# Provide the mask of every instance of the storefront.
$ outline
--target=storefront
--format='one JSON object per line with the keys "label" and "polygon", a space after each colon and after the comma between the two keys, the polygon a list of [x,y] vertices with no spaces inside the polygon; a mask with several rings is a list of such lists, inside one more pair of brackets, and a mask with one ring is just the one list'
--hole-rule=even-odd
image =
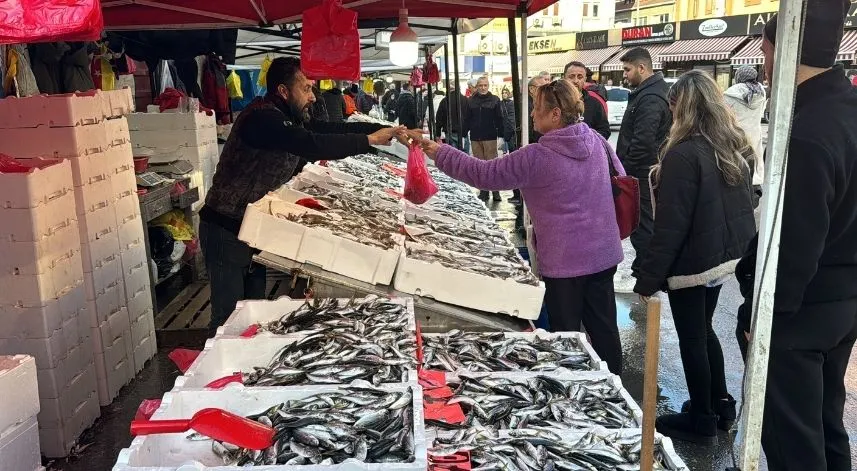
{"label": "storefront", "polygon": [[583,63],[588,68],[594,72],[593,79],[597,81],[603,81],[600,71],[602,64],[616,56],[622,47],[619,45],[610,45],[611,32],[607,30],[578,33],[576,47],[574,51],[570,51],[568,62],[575,61]]}
{"label": "storefront", "polygon": [[665,23],[654,25],[622,28],[622,48],[600,67],[602,82],[610,81],[617,86],[623,83],[623,65],[620,59],[627,51],[636,47],[642,47],[648,50],[653,60],[653,69],[657,71],[663,70],[659,57],[662,52],[668,48],[675,40],[675,23]]}
{"label": "storefront", "polygon": [[576,33],[557,35],[533,38],[529,38],[527,42],[528,66],[531,75],[536,75],[543,71],[548,72],[552,75],[557,75],[562,74],[564,65],[568,62],[567,58],[569,53],[576,45]]}

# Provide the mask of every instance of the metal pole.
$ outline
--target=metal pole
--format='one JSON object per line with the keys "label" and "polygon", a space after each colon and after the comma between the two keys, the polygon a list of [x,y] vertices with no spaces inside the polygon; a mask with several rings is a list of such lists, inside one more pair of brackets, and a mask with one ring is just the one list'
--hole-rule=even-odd
{"label": "metal pole", "polygon": [[768,157],[761,219],[753,305],[754,311],[748,359],[745,368],[742,413],[738,437],[741,444],[739,464],[742,471],[758,471],[761,448],[761,437],[764,409],[770,344],[783,206],[783,198],[787,167],[787,156],[792,120],[798,64],[806,0],[780,2],[775,58],[776,67],[773,74],[772,106],[769,138],[766,153]]}
{"label": "metal pole", "polygon": [[[431,83],[426,82],[427,96],[428,117],[429,135],[432,140],[434,140],[434,126],[435,116],[433,102],[433,92]],[[426,56],[429,58],[431,54],[430,49],[427,45],[426,50]]]}
{"label": "metal pole", "polygon": [[[511,67],[512,83],[513,103],[521,103],[521,90],[520,74],[518,62],[517,37],[517,32],[515,26],[516,17],[514,16],[508,19],[508,24],[509,46]],[[515,112],[516,143],[521,143],[521,125],[522,119],[526,116],[519,112]]]}
{"label": "metal pole", "polygon": [[[447,114],[446,112],[447,118],[446,129],[448,134],[445,142],[449,143],[452,123],[452,110],[453,102],[452,93],[458,93],[458,91],[453,89],[450,84],[450,71],[449,48],[448,42],[442,47],[444,48],[445,62],[445,84],[447,92]],[[455,103],[458,104],[459,99],[456,95],[456,99]]]}
{"label": "metal pole", "polygon": [[[521,43],[521,91],[526,90],[526,92],[521,94],[521,116],[525,117],[529,116],[529,88],[528,84],[529,80],[528,67],[527,38],[527,18],[526,9],[520,14],[521,24]],[[529,119],[521,119],[521,146],[529,144]]]}
{"label": "metal pole", "polygon": [[[453,20],[454,24],[452,34],[453,51],[454,75],[455,85],[456,89],[460,88],[459,66],[458,53],[458,29],[454,18]],[[463,135],[463,131],[464,127],[463,122],[463,117],[461,111],[461,103],[458,103],[455,111],[458,116],[459,129],[457,132],[458,137],[456,146],[461,150],[464,150]],[[459,97],[455,97],[462,101],[463,98]],[[450,128],[450,134],[452,131]]]}

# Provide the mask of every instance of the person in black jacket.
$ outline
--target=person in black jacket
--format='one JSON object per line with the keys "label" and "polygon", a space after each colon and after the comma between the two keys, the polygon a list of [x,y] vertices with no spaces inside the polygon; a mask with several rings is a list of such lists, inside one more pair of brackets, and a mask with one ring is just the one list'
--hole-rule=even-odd
{"label": "person in black jacket", "polygon": [[332,89],[325,91],[322,95],[328,115],[329,122],[336,123],[345,121],[345,102],[341,88],[337,84]]}
{"label": "person in black jacket", "polygon": [[657,163],[658,153],[669,131],[672,117],[666,98],[669,87],[662,74],[653,72],[651,55],[645,48],[634,48],[622,56],[625,80],[636,89],[630,93],[627,106],[620,129],[616,150],[628,175],[638,179],[640,186],[640,219],[638,228],[631,234],[631,242],[636,252],[636,258],[632,264],[632,272],[635,277],[639,270],[639,263],[644,258],[653,229],[653,209],[648,181],[649,169]]}
{"label": "person in black jacket", "polygon": [[543,78],[542,74],[541,75],[531,78],[528,84],[528,90],[529,94],[528,107],[529,126],[528,129],[529,143],[533,143],[538,142],[542,135],[536,131],[535,132],[532,116],[534,108],[534,104],[536,93],[539,87],[548,83],[550,83]]}
{"label": "person in black jacket", "polygon": [[753,209],[750,169],[746,158],[752,156],[753,148],[723,99],[721,89],[710,76],[700,71],[689,71],[673,85],[668,97],[674,112],[674,122],[659,162],[653,169],[650,182],[656,193],[656,206],[653,235],[640,267],[634,290],[646,301],[658,291],[667,287],[690,399],[681,413],[662,415],[655,421],[658,431],[672,438],[706,444],[716,444],[718,426],[727,431],[736,418],[735,401],[726,388],[723,352],[711,323],[722,284],[729,278],[753,237],[756,229]]}
{"label": "person in black jacket", "polygon": [[313,94],[315,98],[315,101],[312,105],[311,113],[313,119],[318,121],[329,122],[330,120],[325,101],[323,100],[321,91],[315,84],[313,87]]}
{"label": "person in black jacket", "polygon": [[610,126],[605,107],[602,103],[596,96],[595,92],[586,91],[586,79],[587,67],[581,62],[573,61],[565,66],[564,77],[581,92],[584,104],[584,111],[583,120],[590,127],[600,134],[606,139],[609,139],[611,132]]}
{"label": "person in black jacket", "polygon": [[[483,76],[477,79],[476,91],[468,100],[470,122],[469,126],[471,143],[473,155],[482,160],[494,160],[498,155],[498,138],[503,135],[503,122],[500,99],[489,91],[489,79]],[[488,191],[481,190],[479,195],[480,199],[487,202],[489,198]],[[495,202],[502,201],[499,192],[495,191],[492,196]]]}
{"label": "person in black jacket", "polygon": [[402,89],[398,97],[396,113],[398,117],[399,124],[405,126],[409,129],[417,129],[418,117],[417,102],[410,83],[406,82],[402,84]]}
{"label": "person in black jacket", "polygon": [[397,108],[397,101],[398,93],[395,84],[390,84],[388,89],[381,99],[381,106],[385,114],[387,120],[392,122],[397,120],[396,112]]}
{"label": "person in black jacket", "polygon": [[506,154],[517,150],[516,123],[516,113],[515,104],[511,92],[507,89],[502,89],[501,111],[503,122],[503,136]]}
{"label": "person in black jacket", "polygon": [[[454,87],[451,92],[440,101],[436,117],[436,134],[439,136],[444,134],[447,143],[463,150],[464,148],[462,136],[466,136],[468,131],[467,124],[469,120],[468,113],[469,111],[466,103],[467,99]],[[464,123],[464,127],[459,125],[459,119]],[[450,100],[453,106],[450,109]],[[456,108],[460,110],[460,119],[459,113]]]}
{"label": "person in black jacket", "polygon": [[[770,471],[815,470],[844,471],[853,469],[848,433],[843,425],[843,414],[847,391],[844,379],[857,334],[857,159],[857,91],[847,82],[842,65],[836,65],[846,14],[852,5],[846,0],[810,0],[807,6],[788,155],[788,166],[782,201],[782,222],[770,344],[762,442]],[[746,344],[751,338],[751,311],[756,245],[753,244],[743,262],[739,278],[748,300],[739,312],[738,344]],[[762,47],[767,77],[773,77],[777,22],[775,16],[766,25]]]}

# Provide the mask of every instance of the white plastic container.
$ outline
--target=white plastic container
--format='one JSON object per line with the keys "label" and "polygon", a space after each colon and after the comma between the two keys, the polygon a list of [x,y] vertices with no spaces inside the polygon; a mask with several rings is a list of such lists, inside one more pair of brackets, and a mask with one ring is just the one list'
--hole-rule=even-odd
{"label": "white plastic container", "polygon": [[77,213],[79,218],[85,218],[87,213],[96,211],[105,206],[111,204],[114,198],[113,189],[109,175],[105,173],[100,180],[95,180],[84,186],[75,187],[75,199],[77,207]]}
{"label": "white plastic container", "polygon": [[[153,415],[151,419],[187,419],[202,408],[218,407],[240,415],[248,415],[260,412],[285,401],[304,398],[316,394],[341,390],[334,386],[313,386],[278,388],[245,388],[239,385],[229,385],[221,391],[190,390],[165,393],[161,406]],[[122,450],[112,471],[196,471],[208,469],[216,469],[226,471],[238,471],[243,468],[222,465],[222,460],[213,454],[209,441],[188,441],[185,433],[137,436],[128,448]],[[423,471],[427,468],[425,433],[423,427],[423,412],[422,389],[415,383],[410,384],[386,385],[379,388],[393,392],[400,392],[409,387],[413,388],[413,407],[415,462],[408,463],[369,464],[353,460],[330,466],[315,465],[295,466],[278,465],[274,466],[258,466],[253,468],[262,471],[285,471],[289,470],[318,471],[349,471],[353,470],[378,471]]]}
{"label": "white plastic container", "polygon": [[543,284],[535,286],[449,268],[436,262],[427,262],[410,258],[402,251],[392,286],[398,291],[434,299],[438,301],[487,312],[504,314],[531,320],[538,319],[544,299],[545,288]]}
{"label": "white plastic container", "polygon": [[88,240],[82,241],[81,247],[83,264],[85,273],[93,271],[96,267],[100,267],[109,262],[110,259],[120,253],[118,234],[111,230],[94,240]]}
{"label": "white plastic container", "polygon": [[60,297],[68,288],[77,286],[83,278],[82,265],[80,251],[72,250],[54,258],[51,263],[51,270],[38,275],[14,274],[7,272],[0,272],[0,304],[27,306],[42,306],[51,300]]}
{"label": "white plastic container", "polygon": [[78,439],[83,431],[93,424],[100,414],[100,410],[97,396],[93,393],[86,400],[75,407],[71,417],[66,420],[60,428],[51,428],[41,427],[38,431],[42,454],[49,458],[59,458],[67,456],[76,444]]}
{"label": "white plastic container", "polygon": [[194,129],[177,129],[141,130],[133,131],[131,136],[134,146],[152,149],[156,151],[163,149],[172,149],[182,147],[201,147],[213,143],[217,141],[216,131],[212,128],[198,128]]}
{"label": "white plastic container", "polygon": [[140,313],[149,312],[153,310],[151,292],[148,284],[127,295],[127,307],[130,318],[133,319],[138,318]]}
{"label": "white plastic container", "polygon": [[6,129],[47,125],[53,127],[63,127],[95,124],[103,119],[100,99],[96,97],[96,91],[91,92],[50,95],[40,95],[23,98],[10,97],[0,100],[0,129]]}
{"label": "white plastic container", "polygon": [[111,171],[109,161],[106,157],[107,152],[100,152],[78,157],[70,159],[67,159],[72,165],[73,182],[75,187],[80,187],[95,183],[104,180],[109,180]]}
{"label": "white plastic container", "polygon": [[156,338],[154,330],[149,335],[144,338],[134,346],[133,351],[134,373],[135,374],[139,373],[144,367],[147,361],[151,359],[157,352]]}
{"label": "white plastic container", "polygon": [[78,224],[81,234],[81,241],[93,241],[109,236],[117,231],[115,216],[115,211],[111,205],[107,202],[101,202],[97,208],[84,214],[78,216]]}
{"label": "white plastic container", "polygon": [[19,425],[11,427],[0,432],[0,471],[29,471],[41,468],[41,462],[39,436],[39,428],[36,417],[32,417]]}
{"label": "white plastic container", "polygon": [[268,195],[247,207],[239,235],[239,239],[260,250],[267,251],[294,261],[315,265],[329,271],[372,284],[389,284],[392,280],[401,251],[397,249],[383,249],[362,244],[343,238],[324,228],[307,227],[276,216],[275,214],[293,214],[313,211]]}
{"label": "white plastic container", "polygon": [[0,407],[0,437],[11,428],[24,423],[38,414],[40,407],[38,393],[36,367],[35,359],[31,356],[25,355],[14,355],[10,356],[0,356],[0,394],[3,398],[4,407]]}
{"label": "white plastic container", "polygon": [[95,367],[97,379],[98,400],[101,406],[109,405],[118,394],[120,389],[130,381],[134,376],[132,360],[128,358],[128,352],[127,342],[130,342],[130,330],[125,332],[114,340],[112,344],[105,348],[103,353],[94,353]]}
{"label": "white plastic container", "polygon": [[[6,239],[0,239],[0,272],[13,274],[36,275],[50,272],[57,263],[57,259],[61,259],[69,253],[77,250],[80,245],[80,236],[76,221],[70,220],[68,225],[58,227],[56,231],[50,236],[41,237],[39,241],[25,241],[17,242]],[[3,213],[0,209],[0,218]]]}
{"label": "white plastic container", "polygon": [[[130,318],[126,309],[122,308],[109,315],[107,320],[96,327],[91,328],[91,339],[94,351],[97,353],[108,353],[108,350],[114,345],[116,340],[127,335],[131,328]],[[110,362],[114,358],[106,358],[105,361]]]}
{"label": "white plastic container", "polygon": [[[73,189],[72,168],[70,163],[62,160],[46,159],[28,159],[20,158],[19,163],[30,168],[29,173],[0,173],[0,210],[7,208],[38,208],[64,195]],[[2,130],[0,130],[0,140],[4,139]]]}
{"label": "white plastic container", "polygon": [[124,280],[120,278],[116,280],[105,288],[105,290],[95,294],[95,299],[87,299],[86,304],[86,309],[92,327],[100,326],[102,322],[108,321],[109,316],[125,306],[125,295]]}
{"label": "white plastic container", "polygon": [[205,128],[216,129],[216,122],[214,116],[209,116],[204,112],[192,113],[164,112],[162,113],[134,113],[127,116],[128,121],[131,131],[149,131],[172,130],[193,130]]}
{"label": "white plastic container", "polygon": [[8,129],[0,131],[0,152],[20,158],[34,158],[38,157],[57,158],[73,158],[102,152],[110,146],[111,142],[106,133],[106,127],[98,124],[84,126],[64,127],[56,127],[52,128],[44,125],[33,128]]}
{"label": "white plastic container", "polygon": [[85,273],[84,280],[87,295],[87,299],[94,300],[101,293],[105,292],[107,288],[123,278],[123,274],[119,254],[112,254],[93,268],[92,272]]}
{"label": "white plastic container", "polygon": [[59,360],[57,367],[48,369],[37,369],[38,385],[39,397],[43,399],[61,397],[64,389],[86,366],[92,362],[93,355],[90,340],[86,340],[71,348],[64,357]]}
{"label": "white plastic container", "polygon": [[54,429],[59,429],[67,422],[73,419],[75,412],[79,406],[87,401],[94,395],[96,386],[96,377],[94,364],[90,362],[85,368],[72,378],[59,397],[42,399],[41,410],[38,416],[39,425],[43,428]]}
{"label": "white plastic container", "polygon": [[85,305],[85,291],[82,283],[65,291],[57,298],[46,300],[43,306],[25,307],[10,305],[0,305],[0,338],[47,338],[56,330],[61,329],[65,322],[76,317],[78,313]]}
{"label": "white plastic container", "polygon": [[149,266],[146,261],[140,261],[137,265],[130,268],[129,271],[124,274],[125,294],[126,298],[137,293],[141,289],[150,285],[150,275]]}
{"label": "white plastic container", "polygon": [[[122,225],[118,226],[118,232],[120,247],[123,250],[130,245],[144,238],[144,224],[139,213],[129,217]],[[115,217],[115,212],[113,216]]]}
{"label": "white plastic container", "polygon": [[129,190],[125,190],[116,194],[116,198],[113,202],[116,216],[116,223],[117,227],[122,227],[126,224],[135,220],[141,221],[140,216],[141,213],[139,200],[136,192]]}
{"label": "white plastic container", "polygon": [[111,146],[122,146],[131,142],[129,130],[129,124],[126,118],[123,116],[104,120],[101,125],[105,127],[105,131]]}
{"label": "white plastic container", "polygon": [[147,337],[155,333],[153,312],[150,310],[135,314],[129,313],[131,334],[131,343],[134,348],[142,342]]}
{"label": "white plastic container", "polygon": [[76,220],[76,205],[73,191],[69,191],[47,203],[36,208],[16,208],[0,209],[4,223],[0,225],[0,238],[10,241],[37,241],[44,237],[53,235]]}
{"label": "white plastic container", "polygon": [[[266,323],[277,320],[285,314],[300,308],[307,300],[294,300],[286,296],[284,296],[272,301],[262,300],[255,300],[239,301],[236,308],[222,326],[218,329],[216,337],[231,336],[240,336],[249,326]],[[416,326],[413,302],[412,298],[392,298],[391,302],[405,305],[409,316],[408,325],[408,330],[415,331]],[[276,336],[268,332],[261,332],[256,336]],[[340,298],[340,303],[347,303],[349,299]]]}

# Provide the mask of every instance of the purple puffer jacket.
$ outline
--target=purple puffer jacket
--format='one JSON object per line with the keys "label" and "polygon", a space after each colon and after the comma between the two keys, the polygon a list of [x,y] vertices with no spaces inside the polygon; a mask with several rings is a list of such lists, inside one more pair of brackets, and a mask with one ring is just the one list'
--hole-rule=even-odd
{"label": "purple puffer jacket", "polygon": [[616,170],[624,176],[624,170],[615,153],[602,137],[583,122],[547,133],[540,140],[504,157],[489,161],[476,159],[448,145],[441,146],[435,161],[438,168],[451,177],[483,190],[499,190],[520,189],[531,217],[536,237],[535,244],[540,275],[552,278],[569,278],[597,273],[618,265],[623,260],[623,254],[609,176],[607,148]]}

